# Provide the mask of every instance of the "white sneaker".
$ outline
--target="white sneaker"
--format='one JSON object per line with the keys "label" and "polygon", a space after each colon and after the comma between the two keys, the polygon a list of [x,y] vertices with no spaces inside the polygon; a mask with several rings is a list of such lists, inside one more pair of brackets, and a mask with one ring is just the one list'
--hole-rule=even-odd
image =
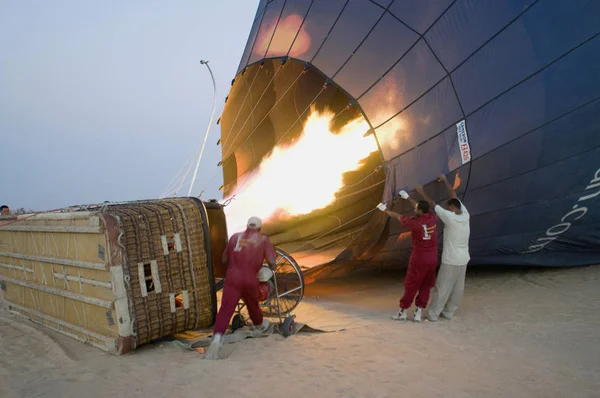
{"label": "white sneaker", "polygon": [[401,321],[403,322],[408,320],[408,314],[407,309],[400,309],[400,310],[398,313],[398,314],[392,316],[392,319],[397,321]]}
{"label": "white sneaker", "polygon": [[206,351],[204,355],[204,359],[214,360],[218,360],[219,358],[219,353],[221,348],[223,344],[223,335],[218,333],[213,336],[213,337],[209,346]]}
{"label": "white sneaker", "polygon": [[420,323],[422,319],[422,315],[423,309],[419,307],[417,307],[414,313],[413,321],[416,323]]}
{"label": "white sneaker", "polygon": [[260,333],[258,334],[266,333],[268,330],[270,326],[270,323],[268,319],[264,318],[262,324],[258,326],[254,326],[254,329],[255,333]]}

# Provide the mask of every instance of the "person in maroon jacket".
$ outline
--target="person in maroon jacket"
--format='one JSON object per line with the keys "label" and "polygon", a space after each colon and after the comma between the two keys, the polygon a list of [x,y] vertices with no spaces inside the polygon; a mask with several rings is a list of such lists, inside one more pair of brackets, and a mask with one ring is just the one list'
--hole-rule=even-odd
{"label": "person in maroon jacket", "polygon": [[223,263],[228,265],[226,273],[221,306],[216,318],[212,341],[205,355],[205,359],[218,359],[218,355],[223,342],[223,338],[233,314],[240,299],[243,299],[253,324],[257,332],[265,332],[269,327],[269,321],[265,319],[259,306],[259,281],[257,276],[265,259],[269,265],[271,269],[275,269],[276,254],[273,246],[267,236],[260,233],[262,222],[258,217],[251,217],[248,221],[246,231],[234,234],[230,239],[222,257]]}
{"label": "person in maroon jacket", "polygon": [[438,236],[436,226],[436,214],[431,212],[429,203],[423,200],[417,201],[409,197],[405,191],[400,191],[401,198],[408,200],[413,204],[415,211],[415,216],[407,217],[388,210],[384,210],[390,217],[398,219],[406,229],[412,230],[412,250],[409,261],[407,273],[404,282],[405,291],[400,301],[400,309],[397,315],[392,316],[393,320],[408,321],[408,310],[411,306],[415,298],[416,309],[413,318],[414,322],[421,322],[423,309],[427,306],[430,295],[430,290],[435,286],[435,272],[437,267],[438,251]]}

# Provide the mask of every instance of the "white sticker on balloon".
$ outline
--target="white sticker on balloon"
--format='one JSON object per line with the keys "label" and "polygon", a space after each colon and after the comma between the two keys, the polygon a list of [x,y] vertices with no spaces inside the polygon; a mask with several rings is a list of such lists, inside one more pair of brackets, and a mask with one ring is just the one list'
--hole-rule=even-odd
{"label": "white sticker on balloon", "polygon": [[457,130],[459,149],[461,153],[461,159],[463,165],[471,160],[471,155],[466,126],[466,122],[467,121],[463,120],[456,124]]}

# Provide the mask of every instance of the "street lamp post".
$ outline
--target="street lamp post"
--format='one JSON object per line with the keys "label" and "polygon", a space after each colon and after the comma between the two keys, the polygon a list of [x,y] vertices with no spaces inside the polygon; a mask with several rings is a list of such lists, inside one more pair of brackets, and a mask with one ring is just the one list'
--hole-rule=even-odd
{"label": "street lamp post", "polygon": [[214,99],[213,100],[213,108],[210,119],[204,139],[198,159],[196,165],[188,193],[188,196],[192,196],[191,195],[201,160],[208,136],[211,129],[216,108],[216,99],[217,93],[216,84],[213,73],[207,61],[202,59],[200,62],[201,65],[206,65],[212,78],[213,86]]}

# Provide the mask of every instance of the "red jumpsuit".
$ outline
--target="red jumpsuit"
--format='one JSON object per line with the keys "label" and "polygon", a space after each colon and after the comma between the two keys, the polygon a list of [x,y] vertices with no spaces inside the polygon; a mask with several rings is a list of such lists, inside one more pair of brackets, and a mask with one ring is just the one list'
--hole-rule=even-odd
{"label": "red jumpsuit", "polygon": [[248,229],[244,232],[234,234],[230,239],[226,248],[226,252],[229,264],[227,269],[223,292],[221,307],[215,321],[214,334],[224,334],[240,299],[243,298],[254,326],[263,323],[263,315],[258,303],[259,291],[259,282],[257,276],[265,258],[275,261],[275,250],[268,238],[255,229]]}
{"label": "red jumpsuit", "polygon": [[436,215],[433,213],[428,213],[417,217],[409,217],[401,216],[401,222],[404,227],[412,231],[412,249],[407,272],[404,283],[405,290],[403,296],[400,301],[400,309],[409,309],[413,301],[418,292],[415,302],[417,307],[424,308],[427,306],[431,290],[435,284],[435,273],[437,265],[437,247],[438,239],[436,227]]}

